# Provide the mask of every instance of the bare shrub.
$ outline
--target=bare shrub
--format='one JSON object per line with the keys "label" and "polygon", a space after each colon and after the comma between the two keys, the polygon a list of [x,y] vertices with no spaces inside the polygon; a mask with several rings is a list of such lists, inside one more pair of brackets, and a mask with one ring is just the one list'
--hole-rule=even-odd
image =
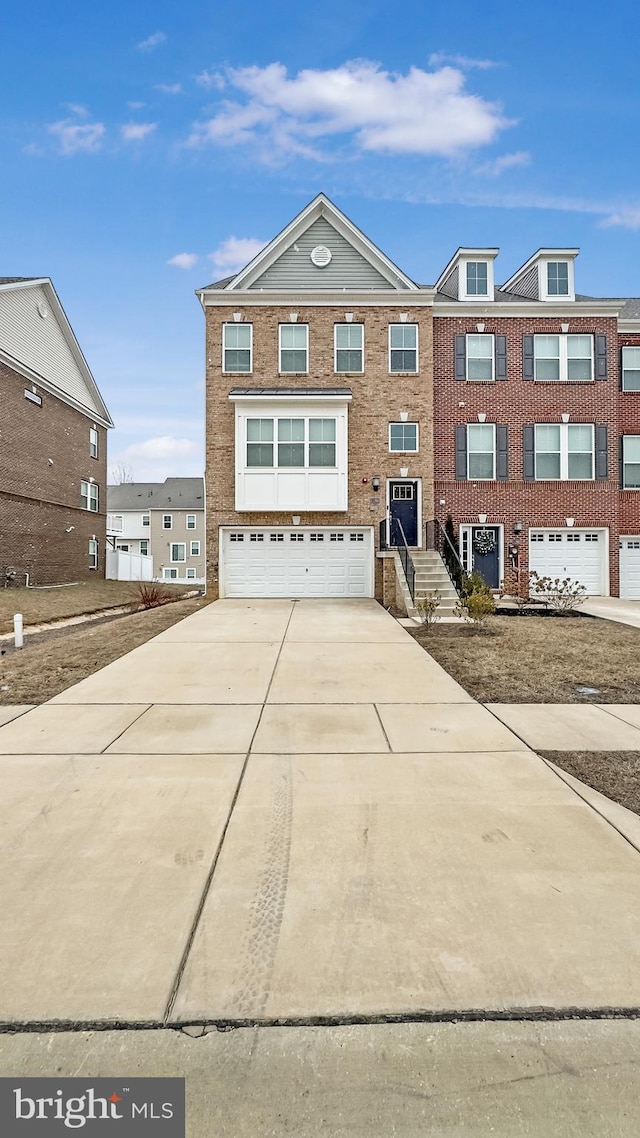
{"label": "bare shrub", "polygon": [[546,576],[541,576],[535,571],[529,571],[531,599],[538,599],[544,601],[559,615],[571,615],[586,598],[586,587],[579,582],[568,578],[563,579]]}
{"label": "bare shrub", "polygon": [[415,607],[422,622],[428,626],[438,621],[440,617],[438,610],[442,598],[440,593],[436,591],[429,591],[426,596],[415,601]]}
{"label": "bare shrub", "polygon": [[172,600],[172,595],[160,582],[151,581],[149,582],[139,582],[137,589],[139,602],[145,609],[149,609],[162,606],[168,603]]}

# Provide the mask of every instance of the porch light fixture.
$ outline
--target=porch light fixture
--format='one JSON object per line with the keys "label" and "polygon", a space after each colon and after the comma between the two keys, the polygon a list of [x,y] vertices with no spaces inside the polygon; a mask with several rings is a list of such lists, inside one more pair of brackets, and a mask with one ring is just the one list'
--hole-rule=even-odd
{"label": "porch light fixture", "polygon": [[566,526],[570,528],[574,526],[576,520],[572,517],[566,517],[565,520]]}
{"label": "porch light fixture", "polygon": [[568,333],[569,329],[569,323],[561,323],[561,332],[564,333]]}
{"label": "porch light fixture", "polygon": [[291,323],[296,323],[298,318],[298,313],[296,312],[290,312],[289,315],[289,319]]}
{"label": "porch light fixture", "polygon": [[242,312],[234,312],[233,314],[233,318],[234,322],[241,322],[242,318]]}
{"label": "porch light fixture", "polygon": [[487,518],[487,514],[485,513],[479,513],[478,516],[478,520],[479,524],[483,525],[486,524]]}
{"label": "porch light fixture", "polygon": [[401,422],[406,422],[408,419],[408,412],[406,411],[402,411],[398,414]]}
{"label": "porch light fixture", "polygon": [[570,420],[570,414],[568,413],[562,413],[561,418],[563,423],[568,423]]}
{"label": "porch light fixture", "polygon": [[380,477],[376,475],[372,477],[371,486],[372,484],[372,490],[376,493],[380,490]]}
{"label": "porch light fixture", "polygon": [[486,420],[486,413],[480,412],[477,413],[478,422],[483,424]]}
{"label": "porch light fixture", "polygon": [[513,529],[514,534],[518,535],[522,532],[523,524],[521,521],[517,520],[514,524]]}
{"label": "porch light fixture", "polygon": [[476,324],[476,328],[478,333],[483,333],[485,329],[485,324],[484,322],[480,322]]}

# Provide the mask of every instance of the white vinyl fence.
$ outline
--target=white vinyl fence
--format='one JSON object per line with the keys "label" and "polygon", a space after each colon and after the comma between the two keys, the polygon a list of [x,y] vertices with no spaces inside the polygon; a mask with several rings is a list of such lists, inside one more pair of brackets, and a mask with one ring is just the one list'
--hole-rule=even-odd
{"label": "white vinyl fence", "polygon": [[116,549],[108,549],[106,553],[106,578],[123,581],[151,581],[153,577],[153,558]]}

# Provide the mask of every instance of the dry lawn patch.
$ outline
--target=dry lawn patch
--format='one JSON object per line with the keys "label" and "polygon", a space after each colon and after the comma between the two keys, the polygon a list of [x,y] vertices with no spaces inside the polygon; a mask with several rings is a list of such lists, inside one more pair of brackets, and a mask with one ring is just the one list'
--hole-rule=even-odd
{"label": "dry lawn patch", "polygon": [[[41,589],[13,588],[0,589],[0,634],[12,630],[14,613],[21,612],[26,626],[83,614],[95,613],[103,609],[130,604],[139,604],[140,598],[136,582],[126,582],[98,579],[66,587]],[[161,586],[178,597],[190,589],[183,584],[178,586],[163,582]]]}
{"label": "dry lawn patch", "polygon": [[[487,618],[484,628],[477,629],[468,625],[442,624],[409,630],[418,642],[479,702],[532,703],[640,703],[640,629],[601,619],[585,617],[494,616]],[[598,695],[588,696],[576,690],[581,687],[597,689]]]}
{"label": "dry lawn patch", "polygon": [[209,602],[202,598],[194,598],[158,608],[116,618],[99,623],[52,633],[36,634],[25,642],[26,647],[0,658],[0,705],[15,704],[38,704],[44,702],[162,632]]}
{"label": "dry lawn patch", "polygon": [[557,752],[545,751],[539,753],[568,773],[612,800],[640,815],[640,752]]}

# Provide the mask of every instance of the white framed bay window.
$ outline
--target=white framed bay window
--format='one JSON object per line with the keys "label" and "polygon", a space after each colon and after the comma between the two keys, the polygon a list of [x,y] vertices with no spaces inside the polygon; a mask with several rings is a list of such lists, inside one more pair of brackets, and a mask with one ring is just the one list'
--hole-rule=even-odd
{"label": "white framed bay window", "polygon": [[284,395],[276,398],[271,394],[263,398],[248,394],[231,392],[230,398],[235,404],[236,434],[236,510],[341,510],[347,507],[347,405],[351,398],[350,392],[341,391],[334,394]]}

